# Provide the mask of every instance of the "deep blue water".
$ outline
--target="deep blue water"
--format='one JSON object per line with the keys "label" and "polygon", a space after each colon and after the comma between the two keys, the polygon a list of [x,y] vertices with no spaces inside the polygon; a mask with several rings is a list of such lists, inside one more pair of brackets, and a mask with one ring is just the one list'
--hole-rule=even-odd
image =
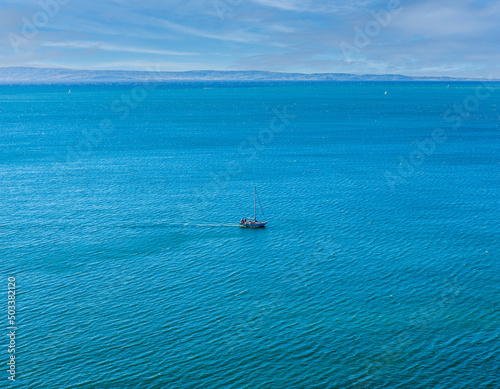
{"label": "deep blue water", "polygon": [[[500,388],[500,336],[500,192],[499,127],[500,85],[467,83],[361,83],[324,84],[220,84],[160,85],[146,89],[130,85],[86,86],[0,86],[0,233],[2,301],[7,299],[7,277],[16,277],[17,296],[16,383],[10,384],[4,368],[1,387],[41,388]],[[238,219],[253,214],[253,186],[257,186],[268,226],[264,231],[237,228]],[[1,313],[4,344],[8,342],[6,310]],[[9,360],[5,345],[0,354],[3,363]]]}

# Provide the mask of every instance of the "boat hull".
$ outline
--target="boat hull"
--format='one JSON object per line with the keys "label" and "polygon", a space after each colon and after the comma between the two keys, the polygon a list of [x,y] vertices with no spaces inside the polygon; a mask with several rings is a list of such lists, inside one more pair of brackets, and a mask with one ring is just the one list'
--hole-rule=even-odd
{"label": "boat hull", "polygon": [[240,227],[247,228],[265,228],[267,222],[240,222],[239,225]]}

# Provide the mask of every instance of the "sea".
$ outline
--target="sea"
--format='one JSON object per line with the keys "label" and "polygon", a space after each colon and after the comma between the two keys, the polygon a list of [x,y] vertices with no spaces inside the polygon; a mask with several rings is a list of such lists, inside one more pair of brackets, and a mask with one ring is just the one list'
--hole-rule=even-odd
{"label": "sea", "polygon": [[[175,389],[408,388],[500,388],[500,112],[500,84],[492,82],[180,82],[148,84],[0,85],[0,282],[2,335],[0,387],[7,388],[171,388]],[[255,217],[268,222],[266,229],[239,228],[239,219]],[[13,377],[11,355],[16,357]]]}

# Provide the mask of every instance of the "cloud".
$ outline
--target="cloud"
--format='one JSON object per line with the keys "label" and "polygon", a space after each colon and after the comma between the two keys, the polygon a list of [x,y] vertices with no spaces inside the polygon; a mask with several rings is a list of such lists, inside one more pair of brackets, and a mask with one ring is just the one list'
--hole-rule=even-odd
{"label": "cloud", "polygon": [[183,71],[187,69],[194,70],[206,70],[203,64],[196,62],[187,62],[165,61],[153,61],[155,62],[136,60],[138,61],[126,61],[104,62],[92,65],[89,69],[92,70],[135,70],[150,71],[151,69],[155,69],[155,71]]}
{"label": "cloud", "polygon": [[[408,5],[398,17],[394,19],[394,26],[406,34],[417,34],[435,39],[439,37],[447,36],[466,35],[483,36],[484,32],[493,33],[492,29],[497,29],[500,12],[500,7],[486,7],[472,6],[469,4],[464,4],[458,8],[456,3],[450,4],[444,3],[425,3]],[[490,35],[498,38],[497,34]]]}
{"label": "cloud", "polygon": [[138,47],[122,46],[109,44],[98,42],[76,41],[72,41],[68,42],[45,42],[41,45],[48,47],[72,48],[81,49],[97,49],[105,51],[130,52],[135,53],[142,53],[163,55],[176,56],[189,56],[198,55],[198,53],[188,52],[183,52],[167,50],[157,49],[151,49]]}
{"label": "cloud", "polygon": [[256,42],[263,39],[262,35],[251,33],[241,29],[232,31],[226,34],[216,33],[191,27],[188,27],[184,25],[174,23],[166,20],[162,20],[162,22],[165,26],[171,30],[184,34],[198,37],[225,41],[245,43]]}
{"label": "cloud", "polygon": [[260,5],[281,10],[300,12],[308,12],[315,13],[319,12],[338,13],[342,12],[342,13],[351,11],[357,8],[360,3],[355,1],[346,2],[322,1],[314,0],[316,1],[308,0],[250,0],[254,3]]}

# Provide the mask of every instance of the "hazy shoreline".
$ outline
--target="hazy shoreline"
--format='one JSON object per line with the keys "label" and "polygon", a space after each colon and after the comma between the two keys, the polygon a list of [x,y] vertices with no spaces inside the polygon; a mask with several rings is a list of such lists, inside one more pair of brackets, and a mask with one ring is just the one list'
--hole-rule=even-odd
{"label": "hazy shoreline", "polygon": [[316,73],[312,74],[268,72],[262,71],[194,71],[172,72],[104,70],[103,71],[20,67],[0,67],[0,84],[4,85],[23,84],[88,84],[121,83],[153,83],[186,82],[267,82],[271,81],[282,82],[347,82],[351,81],[358,82],[368,81],[373,82],[388,82],[392,81],[401,82],[478,82],[485,81],[496,82],[500,80],[444,77],[416,77],[392,74],[382,75],[367,74],[363,75],[339,73]]}

